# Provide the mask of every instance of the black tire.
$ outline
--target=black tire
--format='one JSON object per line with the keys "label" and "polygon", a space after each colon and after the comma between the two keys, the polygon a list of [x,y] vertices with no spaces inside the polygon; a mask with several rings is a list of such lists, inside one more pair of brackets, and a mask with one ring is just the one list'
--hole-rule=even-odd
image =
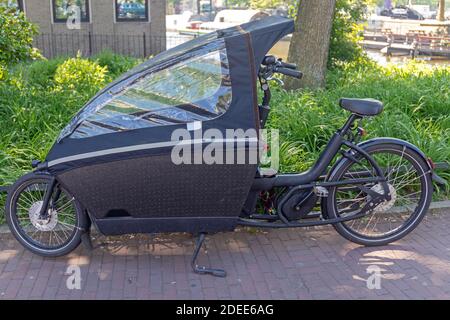
{"label": "black tire", "polygon": [[[345,238],[355,243],[367,246],[376,246],[385,245],[400,239],[416,228],[426,214],[432,199],[433,188],[429,166],[420,154],[413,149],[396,142],[382,142],[374,143],[364,149],[375,158],[387,163],[384,167],[380,162],[378,166],[383,167],[389,184],[395,191],[396,200],[388,204],[383,211],[382,206],[378,206],[373,212],[362,218],[333,225],[337,232]],[[322,211],[325,216],[331,219],[348,214],[364,204],[368,196],[355,188],[339,186],[329,188],[328,197],[322,200]],[[350,169],[361,165],[349,159],[345,158],[332,169],[328,181],[339,181],[348,178],[352,178],[355,173],[362,174],[358,170]],[[395,156],[399,158],[399,165],[397,169],[391,167],[388,159]],[[363,230],[354,226],[358,222],[364,226],[362,219],[369,220]],[[367,234],[368,226],[373,219],[376,219],[372,228],[373,234]],[[384,233],[380,232],[376,233],[379,229],[387,229],[389,225],[392,229]],[[376,176],[372,167],[366,167],[372,176]],[[392,221],[401,223],[398,227],[392,228]],[[375,224],[381,219],[382,221],[378,228]],[[403,193],[411,193],[404,195],[400,195],[401,189]],[[354,199],[352,203],[350,199],[353,193]],[[413,204],[413,199],[417,200],[417,205]],[[405,161],[404,167],[400,164]],[[374,184],[372,188],[379,187]],[[348,200],[344,197],[348,194]],[[418,195],[412,197],[413,193]]]}
{"label": "black tire", "polygon": [[[55,224],[52,230],[39,230],[36,226],[36,221],[33,222],[31,218],[33,206],[39,208],[39,203],[43,198],[41,196],[45,187],[49,183],[51,176],[39,173],[29,173],[18,180],[9,190],[6,202],[5,215],[8,225],[12,233],[19,242],[26,248],[36,254],[47,257],[56,257],[65,255],[77,248],[81,241],[81,236],[89,225],[89,221],[80,204],[63,187],[59,186],[61,194],[57,199],[71,199],[59,207],[61,211],[66,210],[71,210],[69,214],[62,216],[62,212],[58,213],[58,207],[54,210],[56,218],[48,218]],[[39,192],[39,195],[33,196],[33,202],[25,197],[25,192]],[[43,237],[50,237],[50,244],[46,244],[39,240]],[[29,219],[28,226],[23,226],[21,221]],[[52,245],[52,234],[53,232],[55,241],[62,242]],[[40,233],[39,239],[35,239],[29,232],[37,238],[36,234]],[[27,207],[21,206],[20,201]],[[66,219],[63,223],[62,219]]]}

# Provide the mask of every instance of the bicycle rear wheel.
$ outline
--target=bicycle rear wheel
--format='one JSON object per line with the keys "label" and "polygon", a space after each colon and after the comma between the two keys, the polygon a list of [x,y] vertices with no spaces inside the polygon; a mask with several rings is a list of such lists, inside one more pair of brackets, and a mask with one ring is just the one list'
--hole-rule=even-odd
{"label": "bicycle rear wheel", "polygon": [[[392,200],[377,205],[369,214],[361,218],[333,225],[337,232],[350,241],[368,246],[384,245],[402,238],[414,229],[425,216],[432,198],[432,184],[429,166],[417,152],[411,148],[398,143],[380,143],[371,145],[365,149],[375,160],[382,169],[387,181]],[[346,217],[356,213],[370,200],[370,196],[356,186],[345,185],[330,188],[328,197],[323,200],[322,209],[329,218]],[[340,181],[364,177],[377,177],[376,171],[367,159],[361,157],[357,162],[346,158],[330,175],[329,181]],[[364,186],[378,193],[383,193],[383,186],[378,183],[369,183]]]}

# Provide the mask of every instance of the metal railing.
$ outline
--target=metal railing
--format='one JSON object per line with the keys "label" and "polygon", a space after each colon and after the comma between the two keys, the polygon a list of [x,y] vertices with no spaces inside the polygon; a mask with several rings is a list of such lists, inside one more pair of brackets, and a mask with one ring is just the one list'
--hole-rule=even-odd
{"label": "metal railing", "polygon": [[175,35],[156,36],[145,33],[138,35],[116,34],[96,34],[89,32],[79,32],[75,33],[54,33],[50,34],[42,33],[38,35],[34,38],[34,46],[39,49],[46,58],[54,58],[60,56],[74,56],[79,52],[84,56],[91,56],[105,50],[109,50],[115,53],[141,58],[147,57],[158,53],[192,39],[197,36]]}

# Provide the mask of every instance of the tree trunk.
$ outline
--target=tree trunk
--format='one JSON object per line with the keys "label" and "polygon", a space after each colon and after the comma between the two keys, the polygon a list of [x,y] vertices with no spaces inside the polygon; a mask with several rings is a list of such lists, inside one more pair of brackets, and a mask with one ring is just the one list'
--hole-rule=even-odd
{"label": "tree trunk", "polygon": [[331,32],[336,0],[300,0],[299,11],[295,22],[296,30],[293,34],[289,51],[289,62],[297,64],[299,68],[304,74],[303,79],[299,80],[286,77],[286,89],[297,89],[302,87],[317,88],[324,86],[326,73]]}
{"label": "tree trunk", "polygon": [[441,21],[445,21],[445,0],[440,0],[439,3],[438,20]]}

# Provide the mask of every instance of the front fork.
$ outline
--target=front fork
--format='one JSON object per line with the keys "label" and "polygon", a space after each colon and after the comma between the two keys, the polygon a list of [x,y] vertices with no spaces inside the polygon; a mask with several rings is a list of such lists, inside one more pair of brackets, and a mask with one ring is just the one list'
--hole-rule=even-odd
{"label": "front fork", "polygon": [[[61,193],[61,189],[57,187],[57,179],[54,177],[52,177],[47,187],[44,197],[42,206],[40,211],[39,218],[39,219],[43,220],[47,220],[49,215],[49,209],[50,203],[51,201],[54,206],[54,204],[58,199]],[[53,198],[52,200],[52,198],[55,188],[57,188],[56,192]]]}

